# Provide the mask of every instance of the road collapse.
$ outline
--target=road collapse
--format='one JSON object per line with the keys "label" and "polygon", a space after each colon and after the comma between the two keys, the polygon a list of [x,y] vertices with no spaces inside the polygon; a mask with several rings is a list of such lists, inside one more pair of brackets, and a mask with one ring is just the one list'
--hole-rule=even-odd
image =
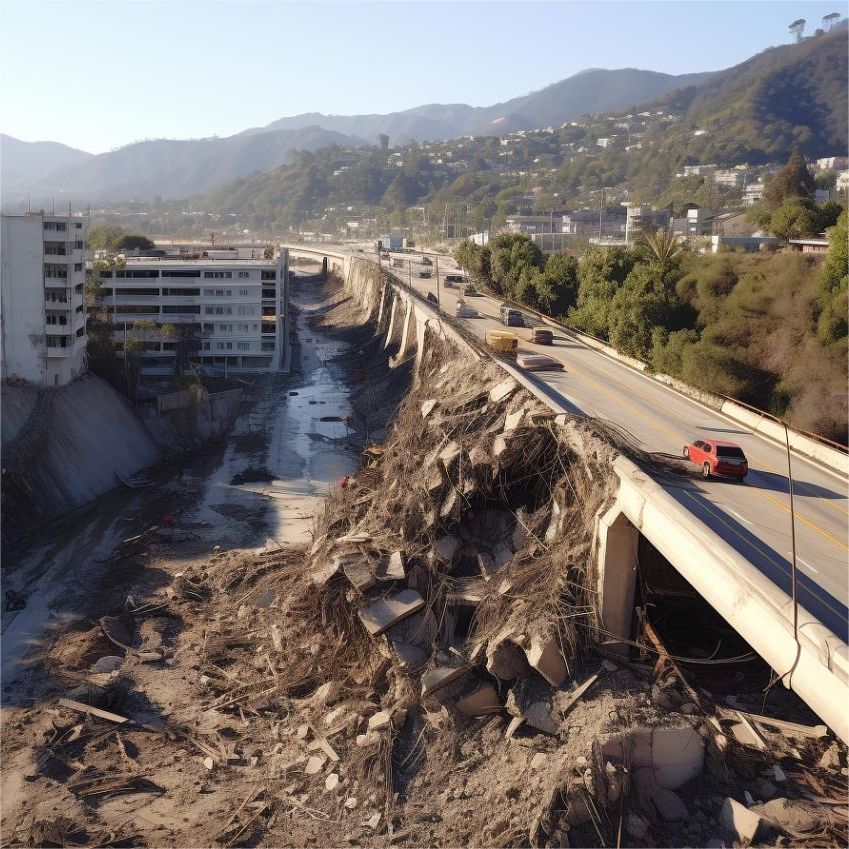
{"label": "road collapse", "polygon": [[30,775],[35,796],[40,788],[63,813],[35,807],[4,840],[5,845],[526,846],[842,845],[846,840],[846,753],[821,726],[766,717],[742,697],[730,704],[690,681],[652,630],[632,660],[606,655],[596,613],[592,548],[595,515],[614,494],[610,460],[621,450],[642,461],[625,437],[600,425],[556,416],[492,363],[458,361],[454,348],[427,334],[416,377],[384,443],[365,451],[360,471],[329,495],[308,548],[268,544],[263,552],[217,551],[183,559],[172,581],[138,605],[133,600],[102,618],[80,658],[100,657],[94,673],[65,673],[74,686],[50,712]]}

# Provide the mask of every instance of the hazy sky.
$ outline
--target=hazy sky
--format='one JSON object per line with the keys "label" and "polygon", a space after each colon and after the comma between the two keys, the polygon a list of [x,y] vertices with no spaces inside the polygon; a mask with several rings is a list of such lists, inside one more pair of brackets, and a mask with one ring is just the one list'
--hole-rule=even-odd
{"label": "hazy sky", "polygon": [[674,74],[728,68],[767,47],[789,42],[788,23],[804,16],[810,34],[827,12],[847,13],[847,2],[736,2],[732,0],[659,2],[434,2],[263,2],[110,0],[106,2],[0,0],[0,130],[27,141],[53,140],[96,153],[144,138],[222,136],[301,112],[350,113],[394,111],[430,102],[463,102],[480,107],[523,94],[591,67],[636,67]]}

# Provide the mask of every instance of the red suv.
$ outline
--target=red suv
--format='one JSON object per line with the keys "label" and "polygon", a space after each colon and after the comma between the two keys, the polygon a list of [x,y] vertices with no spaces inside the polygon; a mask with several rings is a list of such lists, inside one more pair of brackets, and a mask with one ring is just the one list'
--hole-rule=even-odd
{"label": "red suv", "polygon": [[692,443],[686,444],[683,449],[683,457],[702,467],[702,475],[706,480],[712,476],[737,478],[740,482],[744,480],[748,471],[748,462],[742,449],[734,443],[708,439],[708,440],[695,439]]}

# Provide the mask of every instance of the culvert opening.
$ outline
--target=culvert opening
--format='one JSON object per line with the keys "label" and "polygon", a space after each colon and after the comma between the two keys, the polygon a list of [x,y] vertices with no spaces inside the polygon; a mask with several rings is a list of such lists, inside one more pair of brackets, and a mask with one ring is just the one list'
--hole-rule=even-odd
{"label": "culvert opening", "polygon": [[[721,696],[748,693],[754,696],[767,688],[774,678],[773,670],[652,544],[640,533],[637,550],[637,582],[635,593],[634,633],[648,648],[653,646],[648,631],[653,630],[668,653],[678,659],[691,684]],[[658,655],[653,649],[644,659],[652,665],[656,662]]]}

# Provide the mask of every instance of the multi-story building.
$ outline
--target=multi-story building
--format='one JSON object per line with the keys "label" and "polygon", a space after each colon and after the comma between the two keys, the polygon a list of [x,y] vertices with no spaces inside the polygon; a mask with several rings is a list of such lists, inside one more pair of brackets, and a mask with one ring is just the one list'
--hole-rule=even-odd
{"label": "multi-story building", "polygon": [[102,302],[114,329],[119,350],[131,341],[141,348],[141,374],[145,376],[171,376],[179,365],[184,368],[190,364],[212,367],[223,372],[257,372],[278,370],[284,365],[288,314],[288,253],[284,250],[273,260],[141,258],[127,260],[124,268],[100,272]]}
{"label": "multi-story building", "polygon": [[553,212],[529,215],[511,215],[506,218],[506,229],[510,232],[524,233],[530,235],[544,233],[549,234],[560,231],[562,226],[562,212]]}
{"label": "multi-story building", "polygon": [[3,215],[0,236],[2,263],[0,270],[0,317],[2,321],[2,373],[5,380],[19,378],[40,386],[54,387],[64,385],[85,372],[87,343],[85,301],[87,218],[29,213],[25,215]]}

